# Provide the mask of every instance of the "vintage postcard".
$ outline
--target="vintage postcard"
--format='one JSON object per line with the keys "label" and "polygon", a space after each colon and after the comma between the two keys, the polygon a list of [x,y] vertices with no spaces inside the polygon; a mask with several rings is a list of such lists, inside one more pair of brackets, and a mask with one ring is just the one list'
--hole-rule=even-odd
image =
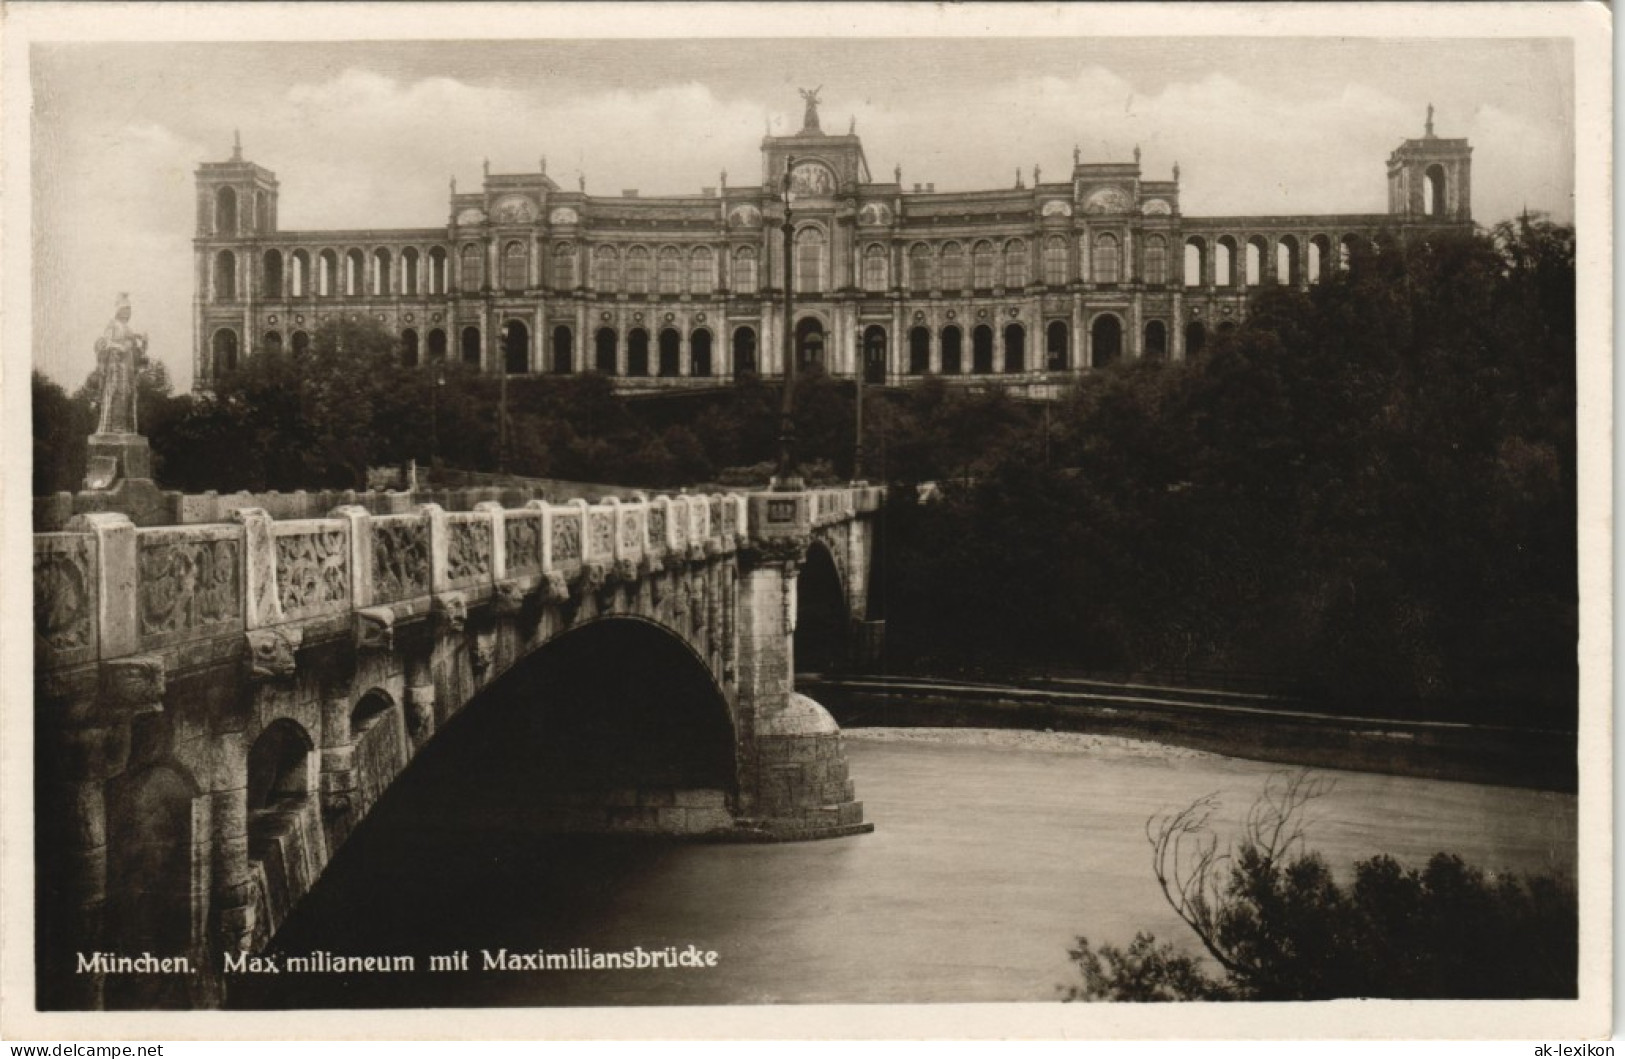
{"label": "vintage postcard", "polygon": [[1612,1032],[1611,13],[1600,5],[16,4],[4,9],[5,682],[1,1032],[10,1040],[514,1037],[1600,1038]]}

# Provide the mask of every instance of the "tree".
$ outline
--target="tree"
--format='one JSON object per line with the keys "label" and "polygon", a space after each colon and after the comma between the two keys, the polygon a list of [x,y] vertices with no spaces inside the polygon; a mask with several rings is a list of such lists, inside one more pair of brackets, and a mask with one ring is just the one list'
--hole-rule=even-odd
{"label": "tree", "polygon": [[1239,845],[1221,852],[1209,822],[1218,803],[1210,796],[1147,822],[1153,873],[1165,898],[1221,971],[1215,978],[1190,954],[1141,932],[1126,950],[1105,944],[1097,950],[1082,936],[1069,951],[1084,980],[1062,990],[1067,1000],[1310,1000],[1349,997],[1430,998],[1556,998],[1577,996],[1579,923],[1576,892],[1566,879],[1552,876],[1490,878],[1451,854],[1437,853],[1422,870],[1407,869],[1389,856],[1375,856],[1356,864],[1352,888],[1339,885],[1321,857],[1307,849],[1306,809],[1331,788],[1329,782],[1305,773],[1272,776],[1248,816]]}
{"label": "tree", "polygon": [[42,496],[61,491],[73,491],[81,488],[85,472],[87,438],[95,427],[94,413],[82,397],[69,397],[62,387],[36,369],[31,372],[32,406],[32,458],[34,495]]}

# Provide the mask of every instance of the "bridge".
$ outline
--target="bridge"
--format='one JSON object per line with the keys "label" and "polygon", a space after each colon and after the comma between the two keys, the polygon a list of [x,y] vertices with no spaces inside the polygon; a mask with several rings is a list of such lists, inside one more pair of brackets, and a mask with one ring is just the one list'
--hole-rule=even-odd
{"label": "bridge", "polygon": [[342,845],[422,749],[481,709],[529,710],[535,717],[536,791],[529,818],[554,831],[651,833],[771,841],[836,837],[871,830],[855,797],[838,728],[823,707],[793,690],[798,610],[839,640],[863,626],[880,488],[548,501],[365,493],[308,518],[311,499],[178,497],[168,524],[142,526],[120,511],[82,511],[34,538],[38,1006],[48,1009],[211,1007],[225,1002],[224,960],[263,950]]}

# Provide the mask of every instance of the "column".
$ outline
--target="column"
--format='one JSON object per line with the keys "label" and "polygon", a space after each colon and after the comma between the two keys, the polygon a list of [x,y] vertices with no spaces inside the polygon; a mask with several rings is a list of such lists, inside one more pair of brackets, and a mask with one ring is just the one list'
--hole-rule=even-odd
{"label": "column", "polygon": [[679,332],[679,354],[678,377],[688,377],[692,375],[692,364],[690,338],[687,321],[682,321],[682,328]]}

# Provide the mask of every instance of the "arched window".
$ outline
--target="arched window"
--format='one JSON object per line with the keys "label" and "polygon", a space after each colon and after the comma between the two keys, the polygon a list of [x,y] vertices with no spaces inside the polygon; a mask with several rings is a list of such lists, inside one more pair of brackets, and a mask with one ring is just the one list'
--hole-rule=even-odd
{"label": "arched window", "polygon": [[1235,255],[1236,247],[1233,239],[1228,236],[1224,236],[1217,240],[1214,249],[1214,284],[1219,287],[1235,286]]}
{"label": "arched window", "polygon": [[1187,239],[1184,249],[1183,282],[1184,287],[1195,287],[1203,285],[1205,281],[1204,269],[1205,243],[1198,238]]}
{"label": "arched window", "polygon": [[1153,320],[1146,323],[1144,330],[1144,355],[1146,359],[1155,360],[1164,360],[1167,355],[1167,327],[1161,320]]}
{"label": "arched window", "polygon": [[1066,322],[1054,319],[1046,328],[1046,350],[1045,365],[1047,371],[1065,371],[1069,365],[1069,328]]}
{"label": "arched window", "polygon": [[1091,326],[1091,340],[1092,364],[1096,367],[1103,367],[1119,361],[1122,355],[1122,331],[1121,322],[1114,314],[1102,313],[1096,317]]}
{"label": "arched window", "polygon": [[416,296],[420,294],[420,279],[419,275],[420,255],[415,247],[406,247],[401,254],[401,289],[403,294],[407,296]]}
{"label": "arched window", "polygon": [[522,375],[530,369],[530,329],[520,320],[510,320],[502,326],[502,370],[510,375]]}
{"label": "arched window", "polygon": [[1121,264],[1120,244],[1116,236],[1110,233],[1102,233],[1095,238],[1092,268],[1094,282],[1102,284],[1115,284],[1120,282]]}
{"label": "arched window", "polygon": [[567,374],[574,371],[574,333],[570,327],[562,324],[554,327],[552,336],[553,354],[553,371],[557,374]]}
{"label": "arched window", "polygon": [[594,287],[601,293],[617,293],[620,288],[620,256],[615,247],[608,245],[600,245],[593,252]]}
{"label": "arched window", "polygon": [[480,330],[477,326],[467,326],[461,332],[461,352],[463,363],[476,368],[480,367],[482,362],[482,346]]}
{"label": "arched window", "polygon": [[419,337],[416,329],[408,328],[401,333],[401,352],[402,364],[407,367],[416,367],[419,362]]}
{"label": "arched window", "polygon": [[1025,329],[1020,323],[1011,323],[1004,328],[1004,372],[1009,373],[1020,373],[1026,371],[1026,350]]}
{"label": "arched window", "polygon": [[616,331],[610,328],[604,327],[598,329],[595,335],[594,345],[595,349],[594,360],[595,370],[602,374],[614,376],[617,372],[617,355],[618,337]]}
{"label": "arched window", "polygon": [[264,296],[271,300],[281,299],[283,295],[283,256],[279,250],[272,249],[265,252],[263,259]]}
{"label": "arched window", "polygon": [[344,294],[349,297],[360,296],[365,292],[364,274],[365,270],[365,257],[360,249],[351,249],[346,255],[345,259],[344,280]]}
{"label": "arched window", "polygon": [[1435,164],[1428,167],[1423,176],[1423,211],[1426,216],[1443,217],[1447,214],[1446,175],[1443,166]]}
{"label": "arched window", "polygon": [[1154,234],[1146,237],[1144,252],[1145,282],[1152,286],[1161,286],[1167,284],[1168,268],[1166,239],[1160,235]]}
{"label": "arched window", "polygon": [[376,296],[386,296],[393,293],[392,272],[392,258],[388,249],[380,248],[373,253],[371,293]]}
{"label": "arched window", "polygon": [[717,286],[715,272],[715,260],[713,252],[710,247],[702,246],[693,249],[689,256],[689,269],[688,292],[694,295],[709,295]]}
{"label": "arched window", "polygon": [[233,188],[228,186],[217,189],[215,205],[215,234],[220,235],[233,235],[237,233],[237,195]]}
{"label": "arched window", "polygon": [[941,289],[948,291],[958,291],[964,287],[964,250],[958,242],[949,242],[943,246],[941,254]]}
{"label": "arched window", "polygon": [[484,251],[478,243],[468,243],[462,248],[460,268],[461,290],[465,293],[478,293],[484,285]]}
{"label": "arched window", "polygon": [[231,328],[221,328],[213,334],[211,345],[215,375],[219,376],[235,370],[238,365],[240,344],[237,332]]}
{"label": "arched window", "polygon": [[450,290],[450,279],[447,274],[450,267],[444,247],[432,247],[429,251],[429,294],[444,294]]}
{"label": "arched window", "polygon": [[1007,242],[1004,247],[1004,286],[1012,288],[1025,288],[1030,282],[1030,265],[1028,249],[1024,240],[1015,239]]}
{"label": "arched window", "polygon": [[1277,243],[1276,256],[1276,282],[1282,285],[1296,286],[1300,281],[1299,247],[1296,239],[1292,235],[1281,236]]}
{"label": "arched window", "polygon": [[930,361],[930,332],[925,326],[916,326],[910,330],[909,341],[909,355],[908,370],[910,374],[924,374],[929,371]]}
{"label": "arched window", "polygon": [[1309,283],[1319,283],[1323,277],[1327,261],[1330,255],[1330,241],[1325,235],[1316,235],[1310,239],[1307,249],[1307,277]]}
{"label": "arched window", "polygon": [[293,252],[290,258],[291,265],[290,272],[289,292],[292,297],[304,297],[310,292],[310,258],[305,250],[300,249]]}
{"label": "arched window", "polygon": [[310,335],[305,330],[297,330],[292,334],[291,347],[294,356],[301,357],[308,353],[310,348]]}
{"label": "arched window", "polygon": [[675,329],[665,328],[659,333],[658,344],[658,375],[662,377],[674,377],[680,375],[681,363],[680,353],[681,347],[681,337]]}
{"label": "arched window", "polygon": [[435,328],[430,331],[428,337],[428,358],[431,363],[441,363],[446,359],[447,345],[447,335],[443,329]]}
{"label": "arched window", "polygon": [[930,246],[924,243],[915,243],[910,248],[909,257],[910,286],[915,293],[924,293],[933,289],[933,257]]}
{"label": "arched window", "polygon": [[317,294],[323,297],[331,297],[337,292],[339,279],[339,261],[337,253],[331,249],[321,251],[318,262],[318,281]]}
{"label": "arched window", "polygon": [[1063,236],[1052,235],[1046,238],[1043,256],[1044,283],[1049,286],[1056,287],[1064,286],[1067,282],[1067,241]]}
{"label": "arched window", "polygon": [[1350,270],[1357,256],[1361,252],[1356,237],[1352,235],[1345,235],[1338,243],[1338,271],[1346,272]]}
{"label": "arched window", "polygon": [[733,255],[732,286],[736,292],[750,294],[758,292],[759,283],[757,250],[750,246],[741,246],[736,248]]}
{"label": "arched window", "polygon": [[884,384],[887,372],[887,331],[882,325],[869,325],[864,332],[862,342],[862,375],[864,382],[872,384]]}
{"label": "arched window", "polygon": [[672,245],[660,248],[658,255],[658,291],[662,294],[677,294],[682,292],[683,275],[682,256],[678,249]]}
{"label": "arched window", "polygon": [[973,354],[972,373],[977,374],[991,374],[994,370],[994,333],[992,327],[984,324],[975,327],[973,331]]}
{"label": "arched window", "polygon": [[234,302],[237,298],[236,267],[236,257],[230,250],[221,250],[216,254],[214,281],[215,302]]}
{"label": "arched window", "polygon": [[888,255],[885,247],[877,243],[872,243],[865,249],[863,257],[863,274],[864,290],[872,292],[882,292],[888,288]]}
{"label": "arched window", "polygon": [[795,288],[797,293],[821,293],[825,288],[825,237],[821,228],[809,225],[799,230],[795,237]]}
{"label": "arched window", "polygon": [[627,292],[635,294],[647,294],[650,290],[650,255],[648,249],[642,246],[633,246],[628,252],[626,260],[626,277]]}
{"label": "arched window", "polygon": [[735,329],[733,336],[733,370],[736,377],[747,374],[755,374],[758,370],[756,358],[756,331],[747,325]]}
{"label": "arched window", "polygon": [[949,325],[941,332],[941,373],[947,375],[961,374],[963,370],[962,355],[962,332],[957,325]]}
{"label": "arched window", "polygon": [[648,332],[641,328],[635,328],[628,334],[628,376],[645,377],[649,375],[649,339]]}
{"label": "arched window", "polygon": [[501,333],[503,360],[503,370],[508,374],[523,374],[530,370],[530,346],[529,331],[526,324],[517,320],[509,320],[503,324]]}
{"label": "arched window", "polygon": [[525,290],[528,285],[528,249],[521,240],[510,240],[504,245],[502,259],[502,284],[504,291],[517,292]]}
{"label": "arched window", "polygon": [[987,289],[998,285],[996,261],[993,245],[989,240],[980,240],[974,246],[972,254],[973,272],[973,287],[977,289]]}
{"label": "arched window", "polygon": [[1186,326],[1185,335],[1185,356],[1188,360],[1201,354],[1205,346],[1206,332],[1204,325],[1198,321],[1193,321]]}
{"label": "arched window", "polygon": [[707,329],[702,328],[693,332],[690,339],[691,353],[691,375],[699,377],[709,377],[713,374],[712,357],[712,333]]}
{"label": "arched window", "polygon": [[794,342],[797,370],[807,370],[824,365],[825,345],[825,334],[822,322],[814,317],[804,317],[797,323],[794,333]]}
{"label": "arched window", "polygon": [[1245,282],[1250,286],[1256,286],[1265,282],[1268,274],[1267,264],[1268,258],[1268,247],[1262,236],[1253,236],[1247,240],[1244,251],[1244,267],[1243,271]]}
{"label": "arched window", "polygon": [[279,354],[282,350],[282,337],[280,332],[273,330],[265,333],[262,339],[262,347],[265,353],[272,356]]}
{"label": "arched window", "polygon": [[436,246],[429,251],[429,293],[433,295],[442,295],[448,293],[448,256],[444,247]]}
{"label": "arched window", "polygon": [[552,285],[555,290],[571,290],[577,286],[577,258],[576,247],[573,242],[561,242],[554,245],[552,257]]}

